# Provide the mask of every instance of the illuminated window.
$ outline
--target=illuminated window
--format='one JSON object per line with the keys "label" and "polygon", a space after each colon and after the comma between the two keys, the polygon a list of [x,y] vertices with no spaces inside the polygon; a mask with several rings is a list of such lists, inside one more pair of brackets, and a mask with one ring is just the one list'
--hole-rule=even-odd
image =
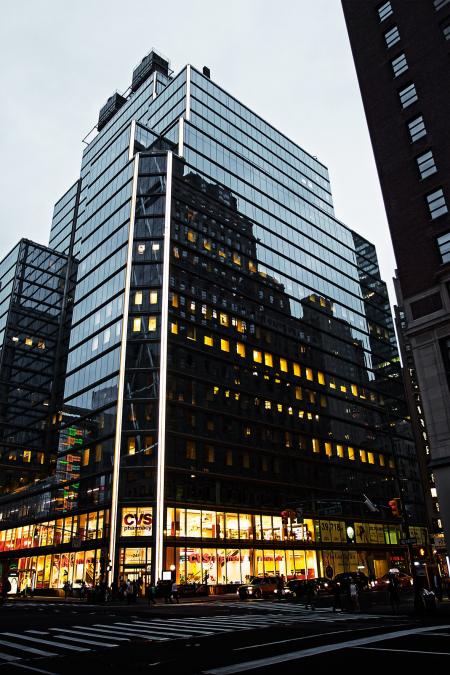
{"label": "illuminated window", "polygon": [[219,249],[218,252],[219,257],[224,258],[226,258],[226,254],[224,250],[223,249]]}
{"label": "illuminated window", "polygon": [[373,452],[369,452],[367,453],[368,463],[370,464],[374,464],[375,462],[374,454]]}
{"label": "illuminated window", "polygon": [[170,327],[171,333],[174,334],[178,334],[178,326],[177,322],[171,322]]}
{"label": "illuminated window", "polygon": [[142,305],[143,295],[141,291],[137,291],[135,294],[134,299],[134,304],[137,305]]}
{"label": "illuminated window", "polygon": [[129,437],[127,441],[127,446],[128,454],[130,455],[134,455],[136,452],[136,439],[133,437]]}
{"label": "illuminated window", "polygon": [[226,453],[226,465],[228,466],[232,466],[233,464],[233,455],[232,450],[227,450]]}
{"label": "illuminated window", "polygon": [[187,441],[186,442],[186,459],[188,459],[192,460],[196,459],[196,445],[194,441],[190,440],[189,440]]}
{"label": "illuminated window", "polygon": [[354,448],[349,446],[347,449],[348,455],[348,459],[354,461],[355,459],[355,453]]}
{"label": "illuminated window", "polygon": [[329,442],[325,442],[325,452],[326,456],[331,457],[332,455],[332,444]]}
{"label": "illuminated window", "polygon": [[325,385],[325,378],[323,372],[318,371],[317,376],[317,377],[319,384],[324,385]]}
{"label": "illuminated window", "polygon": [[95,448],[95,462],[97,463],[101,462],[103,453],[102,445],[101,444],[97,444]]}
{"label": "illuminated window", "polygon": [[240,255],[239,255],[235,252],[233,252],[233,263],[239,266],[241,266],[241,259]]}
{"label": "illuminated window", "polygon": [[300,377],[301,375],[301,369],[299,364],[294,362],[293,365],[293,372],[295,376]]}
{"label": "illuminated window", "polygon": [[39,340],[37,346],[40,349],[44,350],[46,346],[44,341],[43,340]]}
{"label": "illuminated window", "polygon": [[380,454],[379,457],[379,462],[380,466],[384,467],[385,465],[385,460],[384,455]]}
{"label": "illuminated window", "polygon": [[28,337],[25,338],[25,343],[27,346],[31,346],[33,345],[33,341],[32,338]]}
{"label": "illuminated window", "polygon": [[236,322],[236,328],[238,332],[243,333],[246,331],[246,323],[243,321],[239,319]]}
{"label": "illuminated window", "polygon": [[316,453],[320,453],[320,443],[318,439],[314,438],[312,440],[312,444],[313,452]]}
{"label": "illuminated window", "polygon": [[334,381],[330,381],[329,383],[329,387],[332,389],[336,389],[336,383]]}
{"label": "illuminated window", "polygon": [[138,249],[138,254],[143,255],[145,251],[145,244],[141,244],[143,243],[139,244],[138,243],[137,251]]}
{"label": "illuminated window", "polygon": [[173,254],[175,258],[179,259],[180,256],[178,247],[174,246],[173,249]]}
{"label": "illuminated window", "polygon": [[26,463],[30,463],[31,461],[31,451],[29,450],[24,450],[23,453],[23,462]]}
{"label": "illuminated window", "polygon": [[192,326],[188,326],[187,329],[187,339],[194,341],[196,341],[196,328]]}
{"label": "illuminated window", "polygon": [[340,386],[340,390],[342,393],[346,393],[347,391],[347,387],[344,385],[342,385]]}
{"label": "illuminated window", "polygon": [[367,461],[367,454],[365,450],[360,449],[359,452],[360,460],[364,463],[368,462]]}
{"label": "illuminated window", "polygon": [[211,251],[212,246],[211,245],[211,241],[207,239],[204,239],[203,242],[203,246],[206,250]]}
{"label": "illuminated window", "polygon": [[187,237],[189,242],[195,243],[196,241],[197,237],[196,233],[191,230],[188,230]]}
{"label": "illuminated window", "polygon": [[91,449],[87,448],[83,450],[82,457],[82,466],[88,466],[89,464],[90,454],[90,450]]}
{"label": "illuminated window", "polygon": [[230,350],[230,346],[229,341],[225,339],[221,339],[220,342],[220,346],[222,351],[229,352]]}
{"label": "illuminated window", "polygon": [[265,408],[266,410],[270,410],[272,406],[271,401],[267,400],[265,400]]}
{"label": "illuminated window", "polygon": [[262,363],[262,352],[258,350],[253,350],[253,360],[258,363]]}
{"label": "illuminated window", "polygon": [[171,301],[172,307],[177,308],[179,307],[179,299],[178,294],[174,293],[172,293],[172,296]]}
{"label": "illuminated window", "polygon": [[133,319],[133,332],[139,332],[141,329],[141,318],[139,317],[137,317]]}
{"label": "illuminated window", "polygon": [[303,396],[302,395],[302,388],[297,386],[296,388],[295,386],[295,398],[298,400],[302,400]]}
{"label": "illuminated window", "polygon": [[389,468],[393,469],[395,468],[395,464],[393,459],[391,458],[389,458],[388,463]]}
{"label": "illuminated window", "polygon": [[148,321],[148,330],[151,332],[155,332],[157,329],[157,317],[155,316],[149,316]]}
{"label": "illuminated window", "polygon": [[220,325],[223,326],[228,327],[229,325],[229,319],[228,315],[224,313],[220,313],[219,317]]}
{"label": "illuminated window", "polygon": [[273,359],[272,354],[265,352],[264,357],[264,362],[266,366],[273,367]]}
{"label": "illuminated window", "polygon": [[210,445],[206,445],[205,447],[206,455],[206,461],[209,463],[214,463],[215,459],[215,452],[214,447]]}
{"label": "illuminated window", "polygon": [[39,452],[37,453],[38,463],[43,464],[44,464],[44,458],[45,460],[44,454],[43,452]]}
{"label": "illuminated window", "polygon": [[256,266],[254,262],[253,261],[249,261],[248,264],[249,271],[253,273],[256,272]]}
{"label": "illuminated window", "polygon": [[207,346],[212,347],[213,345],[213,337],[208,335],[205,335],[204,338],[204,344]]}
{"label": "illuminated window", "polygon": [[311,368],[307,367],[306,370],[306,376],[307,380],[313,381],[313,372]]}
{"label": "illuminated window", "polygon": [[196,307],[195,301],[193,300],[192,299],[189,303],[189,310],[191,313],[195,313]]}
{"label": "illuminated window", "polygon": [[245,358],[246,353],[244,344],[240,342],[237,342],[236,345],[236,349],[237,353],[240,357]]}
{"label": "illuminated window", "polygon": [[280,358],[280,368],[282,372],[288,372],[288,367],[287,360],[284,358]]}
{"label": "illuminated window", "polygon": [[336,452],[338,457],[340,458],[344,458],[344,449],[342,445],[338,444],[336,447]]}
{"label": "illuminated window", "polygon": [[358,396],[358,387],[356,385],[352,384],[351,387],[351,391],[354,396]]}
{"label": "illuminated window", "polygon": [[156,291],[150,291],[150,304],[157,304],[158,300],[158,292]]}

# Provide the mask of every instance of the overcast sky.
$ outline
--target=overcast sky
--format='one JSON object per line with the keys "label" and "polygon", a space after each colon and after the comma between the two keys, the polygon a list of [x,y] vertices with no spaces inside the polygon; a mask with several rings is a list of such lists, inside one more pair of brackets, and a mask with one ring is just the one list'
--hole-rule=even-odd
{"label": "overcast sky", "polygon": [[[187,63],[210,66],[212,79],[328,166],[337,217],[377,245],[383,279],[390,282],[394,269],[394,260],[379,185],[342,12],[340,0],[227,0],[222,2],[202,0],[75,0],[3,0],[0,27],[0,83],[2,98],[0,109],[1,178],[0,183],[0,260],[22,236],[47,244],[53,204],[79,176],[83,138],[97,121],[99,109],[114,90],[124,91],[130,83],[133,68],[153,46],[169,58],[175,73]],[[391,302],[395,299],[389,282]]]}

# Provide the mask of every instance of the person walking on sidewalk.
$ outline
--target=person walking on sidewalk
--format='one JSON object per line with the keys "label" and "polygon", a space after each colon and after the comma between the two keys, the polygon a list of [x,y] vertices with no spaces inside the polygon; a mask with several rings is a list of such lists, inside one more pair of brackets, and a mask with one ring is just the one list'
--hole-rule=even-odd
{"label": "person walking on sidewalk", "polygon": [[340,585],[337,581],[332,582],[333,605],[333,612],[336,612],[337,609],[340,609],[342,613],[343,610],[341,598],[341,590]]}
{"label": "person walking on sidewalk", "polygon": [[351,580],[349,587],[349,593],[350,597],[351,607],[353,611],[360,611],[359,595],[359,591],[358,586],[355,580]]}
{"label": "person walking on sidewalk", "polygon": [[306,610],[309,606],[312,611],[315,611],[315,605],[317,592],[316,588],[316,584],[314,580],[309,580],[307,583],[305,599],[305,608]]}
{"label": "person walking on sidewalk", "polygon": [[178,586],[175,580],[172,584],[171,589],[171,597],[175,600],[178,605],[179,603],[179,597]]}
{"label": "person walking on sidewalk", "polygon": [[147,587],[147,596],[148,604],[149,606],[158,604],[156,602],[156,588],[154,584],[150,583]]}
{"label": "person walking on sidewalk", "polygon": [[400,605],[400,597],[399,580],[395,574],[391,573],[389,576],[388,589],[390,601],[391,606],[393,613],[398,613]]}

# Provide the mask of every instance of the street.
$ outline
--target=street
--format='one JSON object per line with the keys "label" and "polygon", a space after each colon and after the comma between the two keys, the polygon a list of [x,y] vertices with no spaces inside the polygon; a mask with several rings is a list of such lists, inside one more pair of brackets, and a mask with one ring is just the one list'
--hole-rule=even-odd
{"label": "street", "polygon": [[333,613],[330,607],[318,607],[314,612],[296,604],[268,600],[236,601],[233,597],[195,602],[184,601],[179,605],[160,604],[149,609],[146,604],[127,605],[119,604],[99,606],[73,602],[49,601],[10,601],[0,608],[0,673],[38,672],[56,675],[84,672],[92,673],[105,666],[112,673],[173,673],[182,671],[189,674],[222,675],[243,672],[276,673],[282,665],[284,673],[298,672],[299,664],[342,665],[351,657],[353,663],[388,664],[396,656],[400,656],[404,665],[440,664],[447,662],[449,654],[450,616],[448,603],[443,604],[439,613],[431,618],[419,619],[406,614],[392,615],[385,607],[366,613]]}

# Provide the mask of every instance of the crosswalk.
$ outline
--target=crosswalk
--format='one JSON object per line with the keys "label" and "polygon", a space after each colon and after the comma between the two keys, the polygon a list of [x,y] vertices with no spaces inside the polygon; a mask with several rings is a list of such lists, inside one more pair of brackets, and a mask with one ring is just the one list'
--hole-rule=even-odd
{"label": "crosswalk", "polygon": [[43,629],[29,629],[20,633],[12,631],[0,632],[0,666],[5,663],[26,659],[61,656],[76,653],[115,648],[133,640],[145,640],[158,643],[182,639],[202,638],[228,632],[260,629],[282,624],[316,621],[327,622],[348,621],[365,619],[374,619],[374,615],[332,613],[329,609],[319,608],[315,612],[296,606],[295,610],[281,613],[273,612],[262,615],[217,615],[204,617],[131,619],[118,620],[111,623],[77,624],[65,627],[56,626]]}

